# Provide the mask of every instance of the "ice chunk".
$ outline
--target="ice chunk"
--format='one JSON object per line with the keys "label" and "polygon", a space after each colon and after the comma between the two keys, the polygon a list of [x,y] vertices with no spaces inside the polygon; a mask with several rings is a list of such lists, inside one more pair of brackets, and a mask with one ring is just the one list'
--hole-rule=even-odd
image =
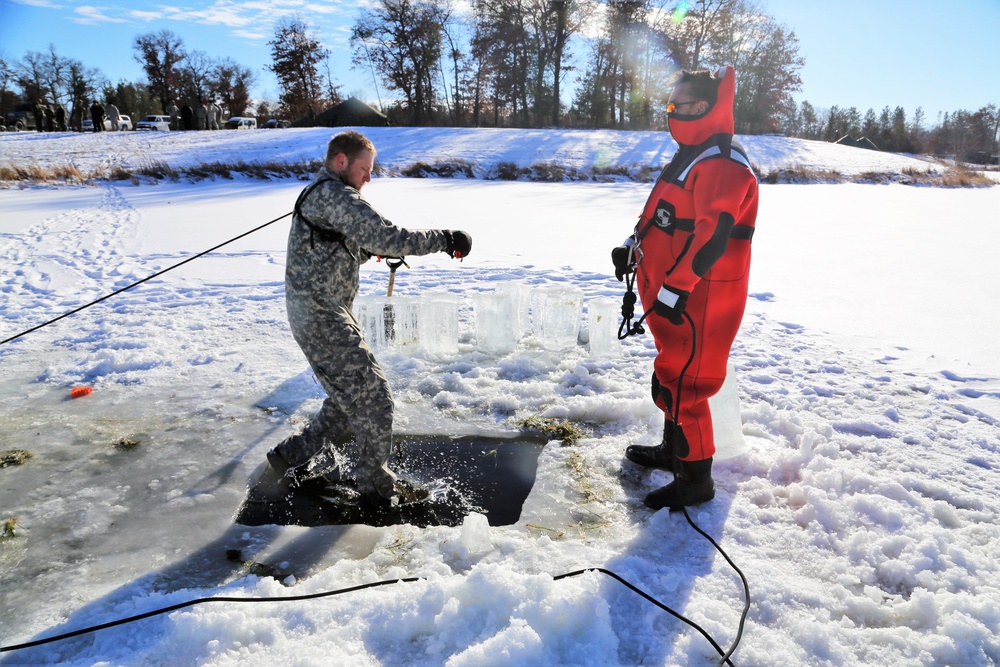
{"label": "ice chunk", "polygon": [[594,357],[612,358],[620,356],[621,351],[621,343],[618,337],[619,317],[621,310],[621,305],[619,301],[608,297],[599,297],[588,300],[588,320],[590,355]]}
{"label": "ice chunk", "polygon": [[525,283],[510,281],[497,284],[496,292],[509,294],[512,301],[513,314],[517,321],[518,337],[530,335],[532,329],[531,312],[531,296],[532,290],[530,286]]}
{"label": "ice chunk", "polygon": [[363,336],[370,347],[376,352],[387,349],[394,335],[393,327],[394,317],[386,318],[386,311],[387,303],[390,298],[383,295],[372,294],[356,297],[354,304],[354,312],[358,320]]}
{"label": "ice chunk", "polygon": [[516,304],[510,293],[502,292],[485,292],[472,295],[476,321],[476,337],[478,349],[489,354],[506,354],[514,351],[520,337],[515,310]]}
{"label": "ice chunk", "polygon": [[421,301],[419,324],[419,336],[421,347],[428,352],[433,354],[448,355],[458,354],[459,316],[459,296],[449,293],[439,292],[425,294]]}
{"label": "ice chunk", "polygon": [[490,527],[486,516],[479,513],[473,512],[466,516],[461,527],[460,544],[467,549],[470,554],[475,553],[479,553],[490,550],[492,546]]}
{"label": "ice chunk", "polygon": [[388,298],[387,304],[390,308],[384,311],[387,317],[393,317],[393,327],[394,331],[393,346],[399,348],[417,345],[420,341],[420,327],[419,322],[421,310],[420,297],[396,295]]}
{"label": "ice chunk", "polygon": [[720,460],[736,457],[746,452],[749,448],[743,436],[739,397],[737,389],[736,374],[734,366],[730,362],[727,366],[726,378],[719,392],[715,395],[709,398],[709,405],[711,410],[716,449],[715,459]]}
{"label": "ice chunk", "polygon": [[583,291],[572,287],[544,287],[533,290],[532,299],[532,317],[534,333],[542,346],[551,351],[565,351],[575,346],[580,331],[583,300]]}
{"label": "ice chunk", "polygon": [[400,348],[415,345],[419,339],[419,302],[415,297],[403,296],[366,295],[356,298],[354,311],[364,336],[370,347],[376,352],[392,348]]}

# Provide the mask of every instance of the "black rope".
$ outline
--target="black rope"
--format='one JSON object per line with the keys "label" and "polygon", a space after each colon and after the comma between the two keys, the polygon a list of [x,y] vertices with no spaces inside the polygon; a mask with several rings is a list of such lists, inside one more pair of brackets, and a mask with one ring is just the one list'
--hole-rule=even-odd
{"label": "black rope", "polygon": [[[420,581],[421,577],[411,577],[369,583],[348,588],[303,595],[261,598],[245,597],[217,597],[199,598],[125,618],[46,638],[20,644],[0,647],[0,653],[15,651],[47,644],[110,628],[127,624],[201,604],[212,602],[260,603],[265,602],[289,602],[310,600],[334,596],[397,583],[409,583]],[[747,603],[740,625],[740,634],[728,652],[724,652],[714,639],[700,626],[650,595],[614,572],[603,568],[589,568],[554,576],[553,581],[579,576],[592,571],[599,572],[616,580],[632,591],[691,627],[700,633],[716,650],[723,657],[719,664],[733,665],[729,658],[739,641],[749,603],[749,594],[747,589]],[[688,521],[700,534],[704,535],[739,573],[737,568],[717,543],[703,531],[688,517]]]}
{"label": "black rope", "polygon": [[680,428],[680,417],[679,413],[681,401],[682,387],[683,380],[696,355],[696,328],[693,319],[685,310],[682,314],[690,326],[691,330],[691,352],[687,361],[683,367],[677,381],[677,389],[673,414],[674,420],[673,419],[674,428]]}
{"label": "black rope", "polygon": [[[612,571],[601,568],[590,568],[556,576],[554,580],[576,576],[592,571],[596,571],[611,577],[645,599],[691,627],[701,634],[716,650],[723,658],[719,665],[726,663],[734,667],[733,663],[729,660],[729,656],[735,648],[735,644],[727,654],[717,643],[702,627],[651,596]],[[712,541],[716,548],[721,549],[716,543]]]}
{"label": "black rope", "polygon": [[86,304],[65,313],[55,318],[26,330],[4,340],[0,341],[0,345],[6,344],[42,328],[52,324],[83,310],[97,304],[181,266],[216,250],[222,247],[245,237],[293,214],[289,212],[231,239],[190,257],[178,263],[154,273],[147,277]]}
{"label": "black rope", "polygon": [[46,644],[126,624],[200,604],[212,602],[285,602],[309,600],[332,596],[401,582],[406,583],[418,581],[417,577],[381,581],[357,586],[349,588],[304,595],[267,598],[211,597],[197,599],[173,605],[141,614],[51,637],[16,645],[0,647],[0,653],[19,650]]}
{"label": "black rope", "polygon": [[618,339],[623,340],[632,335],[641,335],[645,333],[645,328],[641,325],[649,315],[653,312],[652,308],[644,312],[641,318],[633,326],[632,321],[634,318],[634,307],[637,300],[637,297],[634,291],[635,273],[625,274],[625,279],[626,291],[623,297],[621,312],[623,318],[618,331]]}
{"label": "black rope", "polygon": [[[728,651],[723,654],[723,659],[717,664],[721,665],[729,661],[730,657],[737,647],[741,639],[750,604],[750,594],[747,580],[742,571],[714,539],[699,527],[690,516],[686,508],[682,505],[681,509],[690,525],[700,534],[707,539],[726,560],[729,564],[738,574],[743,584],[745,596],[745,602],[740,621],[737,635],[734,642]],[[690,326],[691,332],[691,352],[687,361],[682,369],[677,382],[677,390],[675,399],[673,429],[681,429],[679,410],[680,409],[683,380],[696,355],[696,326],[691,315],[684,310],[683,316]]]}
{"label": "black rope", "polygon": [[743,584],[745,601],[738,627],[738,631],[733,643],[726,653],[722,656],[722,660],[717,664],[721,665],[728,662],[730,657],[737,647],[741,640],[743,633],[750,606],[750,593],[747,579],[742,571],[716,541],[696,524],[690,516],[686,507],[681,506],[685,517],[694,530],[708,540],[738,574]]}

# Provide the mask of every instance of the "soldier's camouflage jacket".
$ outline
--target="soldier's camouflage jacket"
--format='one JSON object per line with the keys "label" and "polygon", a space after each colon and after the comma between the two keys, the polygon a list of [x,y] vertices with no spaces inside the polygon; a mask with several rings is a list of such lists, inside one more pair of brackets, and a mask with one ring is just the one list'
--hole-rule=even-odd
{"label": "soldier's camouflage jacket", "polygon": [[336,312],[341,306],[350,310],[358,290],[360,266],[373,256],[400,257],[407,255],[423,255],[446,250],[447,242],[442,230],[411,231],[394,225],[379,214],[362,196],[359,191],[343,182],[335,173],[323,167],[308,188],[312,190],[299,202],[299,214],[294,216],[288,240],[285,277],[286,297],[290,320],[295,319],[294,313],[308,313],[307,319],[323,319],[324,314]]}

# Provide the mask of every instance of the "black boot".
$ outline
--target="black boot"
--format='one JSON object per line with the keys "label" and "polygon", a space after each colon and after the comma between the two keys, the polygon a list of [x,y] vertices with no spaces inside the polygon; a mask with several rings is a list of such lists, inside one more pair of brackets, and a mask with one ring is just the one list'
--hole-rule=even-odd
{"label": "black boot", "polygon": [[283,477],[287,472],[292,467],[277,450],[277,448],[267,451],[266,458],[268,463],[271,468],[279,477]]}
{"label": "black boot", "polygon": [[675,472],[676,460],[673,442],[675,425],[672,421],[665,421],[662,440],[659,445],[651,446],[631,445],[626,448],[625,453],[626,458],[636,464],[645,467],[662,469],[671,472]]}
{"label": "black boot", "polygon": [[715,496],[714,482],[711,476],[712,458],[698,461],[690,461],[678,460],[678,468],[673,482],[646,495],[644,499],[644,504],[651,509],[657,510],[665,507],[671,510],[678,510],[685,506],[695,505],[712,500]]}
{"label": "black boot", "polygon": [[302,481],[301,474],[305,464],[294,465],[287,460],[281,452],[282,445],[293,440],[299,440],[303,437],[300,435],[293,435],[266,453],[266,459],[270,468],[278,479],[282,479],[286,478],[292,488],[296,488]]}

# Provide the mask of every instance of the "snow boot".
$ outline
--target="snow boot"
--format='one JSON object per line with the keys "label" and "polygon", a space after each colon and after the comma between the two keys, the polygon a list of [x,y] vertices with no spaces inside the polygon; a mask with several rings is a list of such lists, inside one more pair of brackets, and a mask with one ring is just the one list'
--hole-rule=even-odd
{"label": "snow boot", "polygon": [[676,459],[673,442],[675,424],[670,421],[665,421],[663,435],[661,443],[653,446],[629,445],[625,451],[626,458],[636,464],[644,467],[661,469],[671,472],[676,472]]}
{"label": "snow boot", "polygon": [[283,477],[292,466],[284,458],[275,448],[267,452],[266,457],[268,463],[271,468],[279,477]]}
{"label": "snow boot", "polygon": [[678,464],[674,481],[669,484],[646,495],[644,499],[644,504],[651,509],[658,510],[666,507],[672,511],[679,510],[683,507],[695,505],[712,500],[715,496],[715,490],[711,472],[713,458],[697,461],[676,460]]}

